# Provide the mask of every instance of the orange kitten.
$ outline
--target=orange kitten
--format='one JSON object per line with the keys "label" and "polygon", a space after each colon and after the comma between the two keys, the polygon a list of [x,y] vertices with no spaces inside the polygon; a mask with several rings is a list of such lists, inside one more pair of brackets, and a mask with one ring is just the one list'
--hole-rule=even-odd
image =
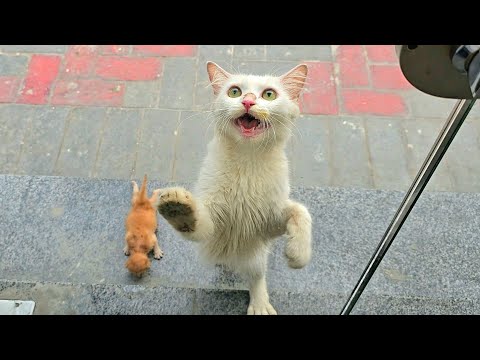
{"label": "orange kitten", "polygon": [[132,203],[131,209],[125,221],[126,231],[124,252],[126,256],[130,256],[125,265],[128,270],[139,277],[150,268],[150,261],[147,254],[153,249],[155,259],[159,259],[163,257],[163,253],[159,246],[155,232],[157,228],[157,222],[156,213],[159,200],[159,194],[161,190],[154,190],[151,198],[147,197],[146,185],[147,181],[147,175],[145,175],[140,191],[136,182],[132,181],[133,188]]}

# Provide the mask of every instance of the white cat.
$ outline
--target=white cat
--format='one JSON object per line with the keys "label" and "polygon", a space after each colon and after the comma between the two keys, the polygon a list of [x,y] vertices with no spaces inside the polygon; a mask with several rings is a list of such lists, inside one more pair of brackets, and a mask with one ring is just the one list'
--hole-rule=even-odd
{"label": "white cat", "polygon": [[307,66],[302,64],[280,77],[230,74],[213,62],[207,62],[207,70],[216,97],[214,102],[215,124],[214,137],[208,146],[208,153],[203,163],[194,195],[180,187],[163,189],[158,210],[170,224],[186,238],[198,242],[201,254],[214,263],[223,264],[245,276],[249,282],[250,300],[247,314],[277,314],[270,303],[266,283],[267,259],[273,239],[287,233],[287,241],[285,252],[290,268],[303,268],[311,259],[311,216],[304,206],[289,199],[288,163],[284,150],[299,112],[298,99],[307,74]]}

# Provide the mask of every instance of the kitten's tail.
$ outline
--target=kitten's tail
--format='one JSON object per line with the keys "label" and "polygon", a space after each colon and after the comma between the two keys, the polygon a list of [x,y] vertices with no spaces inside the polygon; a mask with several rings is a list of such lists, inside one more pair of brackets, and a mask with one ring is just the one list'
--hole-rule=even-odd
{"label": "kitten's tail", "polygon": [[135,252],[134,252],[125,263],[125,266],[130,272],[139,277],[146,271],[149,269],[151,264],[149,259],[147,255],[143,253]]}
{"label": "kitten's tail", "polygon": [[147,181],[147,174],[145,174],[144,177],[141,187],[140,191],[139,192],[139,198],[143,200],[144,199],[146,199],[146,195]]}

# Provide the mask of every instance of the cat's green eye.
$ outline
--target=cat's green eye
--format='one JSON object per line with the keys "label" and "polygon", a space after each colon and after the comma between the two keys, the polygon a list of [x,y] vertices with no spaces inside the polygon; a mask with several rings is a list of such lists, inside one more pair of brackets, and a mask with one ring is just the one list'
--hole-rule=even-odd
{"label": "cat's green eye", "polygon": [[232,98],[234,98],[239,97],[242,93],[239,87],[233,86],[228,91],[228,96]]}
{"label": "cat's green eye", "polygon": [[270,89],[268,89],[263,92],[262,97],[266,100],[267,100],[271,101],[276,99],[277,95],[277,94],[274,90]]}

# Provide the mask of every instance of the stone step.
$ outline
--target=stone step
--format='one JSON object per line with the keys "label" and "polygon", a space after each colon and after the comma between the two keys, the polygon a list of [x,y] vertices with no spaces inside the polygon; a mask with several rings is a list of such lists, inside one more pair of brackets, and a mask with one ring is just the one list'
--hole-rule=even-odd
{"label": "stone step", "polygon": [[[131,185],[129,181],[57,177],[0,175],[0,299],[32,300],[37,302],[35,313],[100,313],[187,313],[244,314],[249,297],[243,280],[220,267],[203,264],[197,259],[195,245],[177,236],[159,215],[159,242],[166,255],[161,261],[153,261],[151,270],[141,280],[131,276],[124,267],[126,258],[123,254],[124,220],[130,205]],[[480,194],[427,192],[423,194],[362,296],[353,313],[399,314],[464,313],[479,313],[480,282],[477,267],[480,250],[478,231],[480,223]],[[281,314],[335,314],[339,312],[386,229],[403,197],[403,192],[361,189],[298,187],[292,189],[292,198],[304,203],[313,214],[313,261],[303,270],[288,269],[283,253],[284,238],[278,240],[271,255],[267,277],[272,303]],[[190,185],[153,182],[148,185],[150,190],[171,185]]]}
{"label": "stone step", "polygon": [[[5,299],[33,299],[35,303],[34,315],[245,315],[249,299],[247,290],[209,289],[159,286],[153,287],[138,285],[98,284],[74,284],[43,282],[31,282],[0,280],[0,298]],[[366,315],[371,314],[396,315],[425,314],[479,314],[478,299],[458,299],[445,297],[440,299],[427,297],[397,296],[393,295],[365,293],[359,301],[352,314]],[[279,314],[298,315],[337,315],[346,299],[345,294],[330,294],[319,291],[313,292],[298,293],[279,290],[271,290],[270,295],[271,301]]]}

